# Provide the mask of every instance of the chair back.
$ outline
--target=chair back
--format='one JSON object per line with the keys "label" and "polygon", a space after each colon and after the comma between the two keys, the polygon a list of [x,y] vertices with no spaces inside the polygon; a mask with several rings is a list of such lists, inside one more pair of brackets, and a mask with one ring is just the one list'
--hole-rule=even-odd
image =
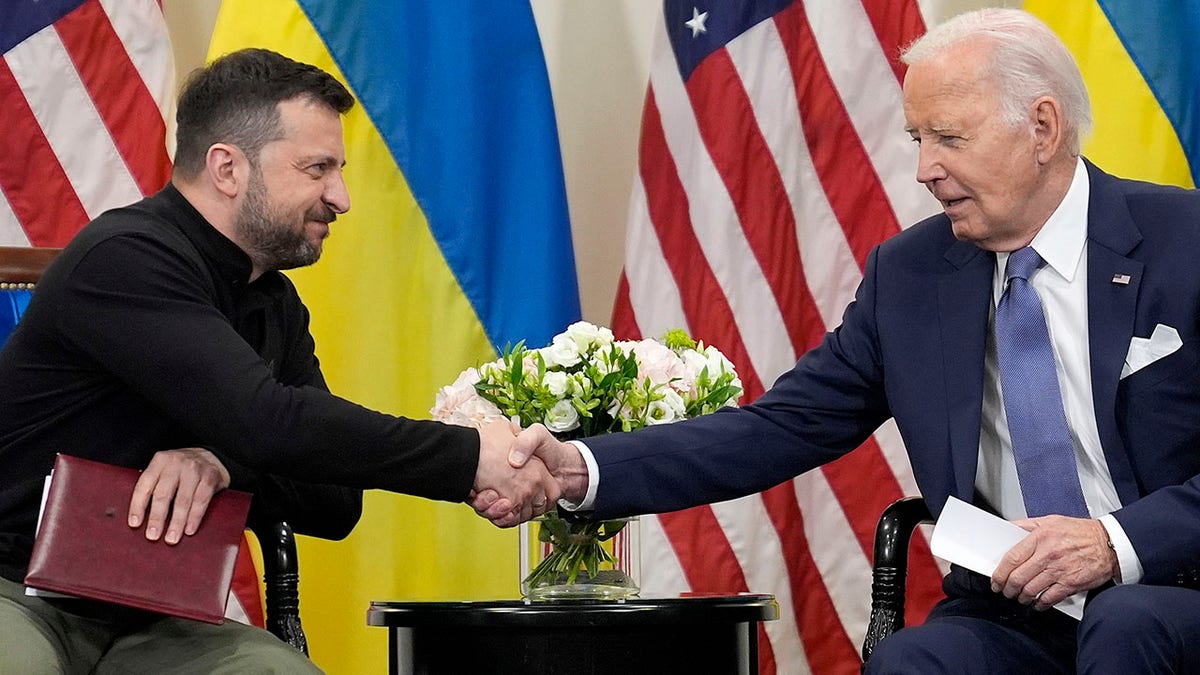
{"label": "chair back", "polygon": [[863,671],[876,645],[886,637],[905,626],[905,604],[908,567],[908,551],[912,536],[918,525],[934,522],[924,499],[920,497],[904,497],[887,506],[878,521],[875,537],[872,573],[871,612],[861,654],[864,662]]}
{"label": "chair back", "polygon": [[6,340],[27,308],[32,296],[33,289],[45,270],[62,249],[54,248],[22,247],[10,247],[0,246],[0,345]]}

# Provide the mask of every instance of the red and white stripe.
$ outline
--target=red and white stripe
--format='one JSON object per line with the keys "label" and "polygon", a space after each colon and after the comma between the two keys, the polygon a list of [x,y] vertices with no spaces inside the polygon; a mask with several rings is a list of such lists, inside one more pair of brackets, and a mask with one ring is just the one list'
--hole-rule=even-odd
{"label": "red and white stripe", "polygon": [[173,116],[173,61],[161,6],[154,0],[88,0],[53,24],[40,30],[4,54],[0,64],[0,99],[5,123],[0,142],[0,244],[61,246],[90,219],[111,208],[126,205],[164,186],[171,167],[166,144],[167,121]]}
{"label": "red and white stripe", "polygon": [[[863,0],[859,2],[797,2],[745,32],[701,62],[683,83],[663,25],[652,58],[629,222],[625,269],[618,291],[612,327],[621,337],[652,336],[680,326],[724,351],[737,365],[751,401],[838,323],[861,278],[869,249],[904,226],[937,212],[939,206],[914,179],[917,151],[904,132],[899,49],[925,30],[916,0]],[[848,457],[758,495],[647,519],[643,526],[643,589],[650,593],[755,591],[774,593],[780,605],[781,620],[765,623],[759,642],[763,673],[856,673],[869,611],[870,559],[875,521],[888,502],[917,492],[898,433],[890,423]],[[911,565],[910,603],[919,619],[938,595],[941,572],[923,540],[917,542]]]}
{"label": "red and white stripe", "polygon": [[[0,58],[0,179],[0,245],[61,247],[91,219],[112,208],[127,205],[164,187],[170,174],[167,128],[172,125],[174,105],[174,66],[166,22],[158,0],[86,0],[73,10],[13,47]],[[228,618],[263,626],[263,614],[255,565],[243,540],[227,613]]]}

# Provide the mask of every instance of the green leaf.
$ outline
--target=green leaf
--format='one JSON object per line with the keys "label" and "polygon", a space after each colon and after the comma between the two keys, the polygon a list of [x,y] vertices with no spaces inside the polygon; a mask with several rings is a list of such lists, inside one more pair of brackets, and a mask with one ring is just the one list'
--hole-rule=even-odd
{"label": "green leaf", "polygon": [[566,541],[571,533],[571,524],[564,520],[556,516],[545,517],[541,524],[550,532],[551,540]]}
{"label": "green leaf", "polygon": [[602,533],[599,537],[599,541],[608,541],[622,530],[628,522],[626,519],[604,521],[600,523],[600,529]]}

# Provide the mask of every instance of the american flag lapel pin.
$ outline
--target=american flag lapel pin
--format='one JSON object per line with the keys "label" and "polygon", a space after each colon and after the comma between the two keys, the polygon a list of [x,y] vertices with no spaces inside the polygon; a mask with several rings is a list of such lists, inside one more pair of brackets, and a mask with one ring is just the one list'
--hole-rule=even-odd
{"label": "american flag lapel pin", "polygon": [[1123,285],[1129,285],[1131,281],[1131,277],[1129,274],[1121,273],[1117,273],[1113,275],[1111,282],[1114,284]]}

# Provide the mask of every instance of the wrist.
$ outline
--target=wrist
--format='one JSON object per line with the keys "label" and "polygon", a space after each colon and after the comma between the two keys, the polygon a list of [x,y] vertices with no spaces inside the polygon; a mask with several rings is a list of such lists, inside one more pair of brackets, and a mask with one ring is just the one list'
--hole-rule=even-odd
{"label": "wrist", "polygon": [[582,440],[567,441],[568,446],[574,450],[562,453],[563,460],[555,473],[564,491],[564,501],[573,504],[573,510],[591,510],[599,483],[599,470],[593,453]]}
{"label": "wrist", "polygon": [[1101,531],[1106,550],[1105,556],[1109,564],[1112,580],[1119,584],[1121,581],[1121,571],[1120,560],[1115,546],[1112,540],[1107,527],[1098,520],[1096,522]]}
{"label": "wrist", "polygon": [[563,488],[563,497],[569,501],[576,504],[582,503],[586,496],[589,482],[589,474],[587,466],[582,454],[575,445],[568,443],[567,447],[571,449],[566,455],[571,458],[562,468],[559,478]]}

